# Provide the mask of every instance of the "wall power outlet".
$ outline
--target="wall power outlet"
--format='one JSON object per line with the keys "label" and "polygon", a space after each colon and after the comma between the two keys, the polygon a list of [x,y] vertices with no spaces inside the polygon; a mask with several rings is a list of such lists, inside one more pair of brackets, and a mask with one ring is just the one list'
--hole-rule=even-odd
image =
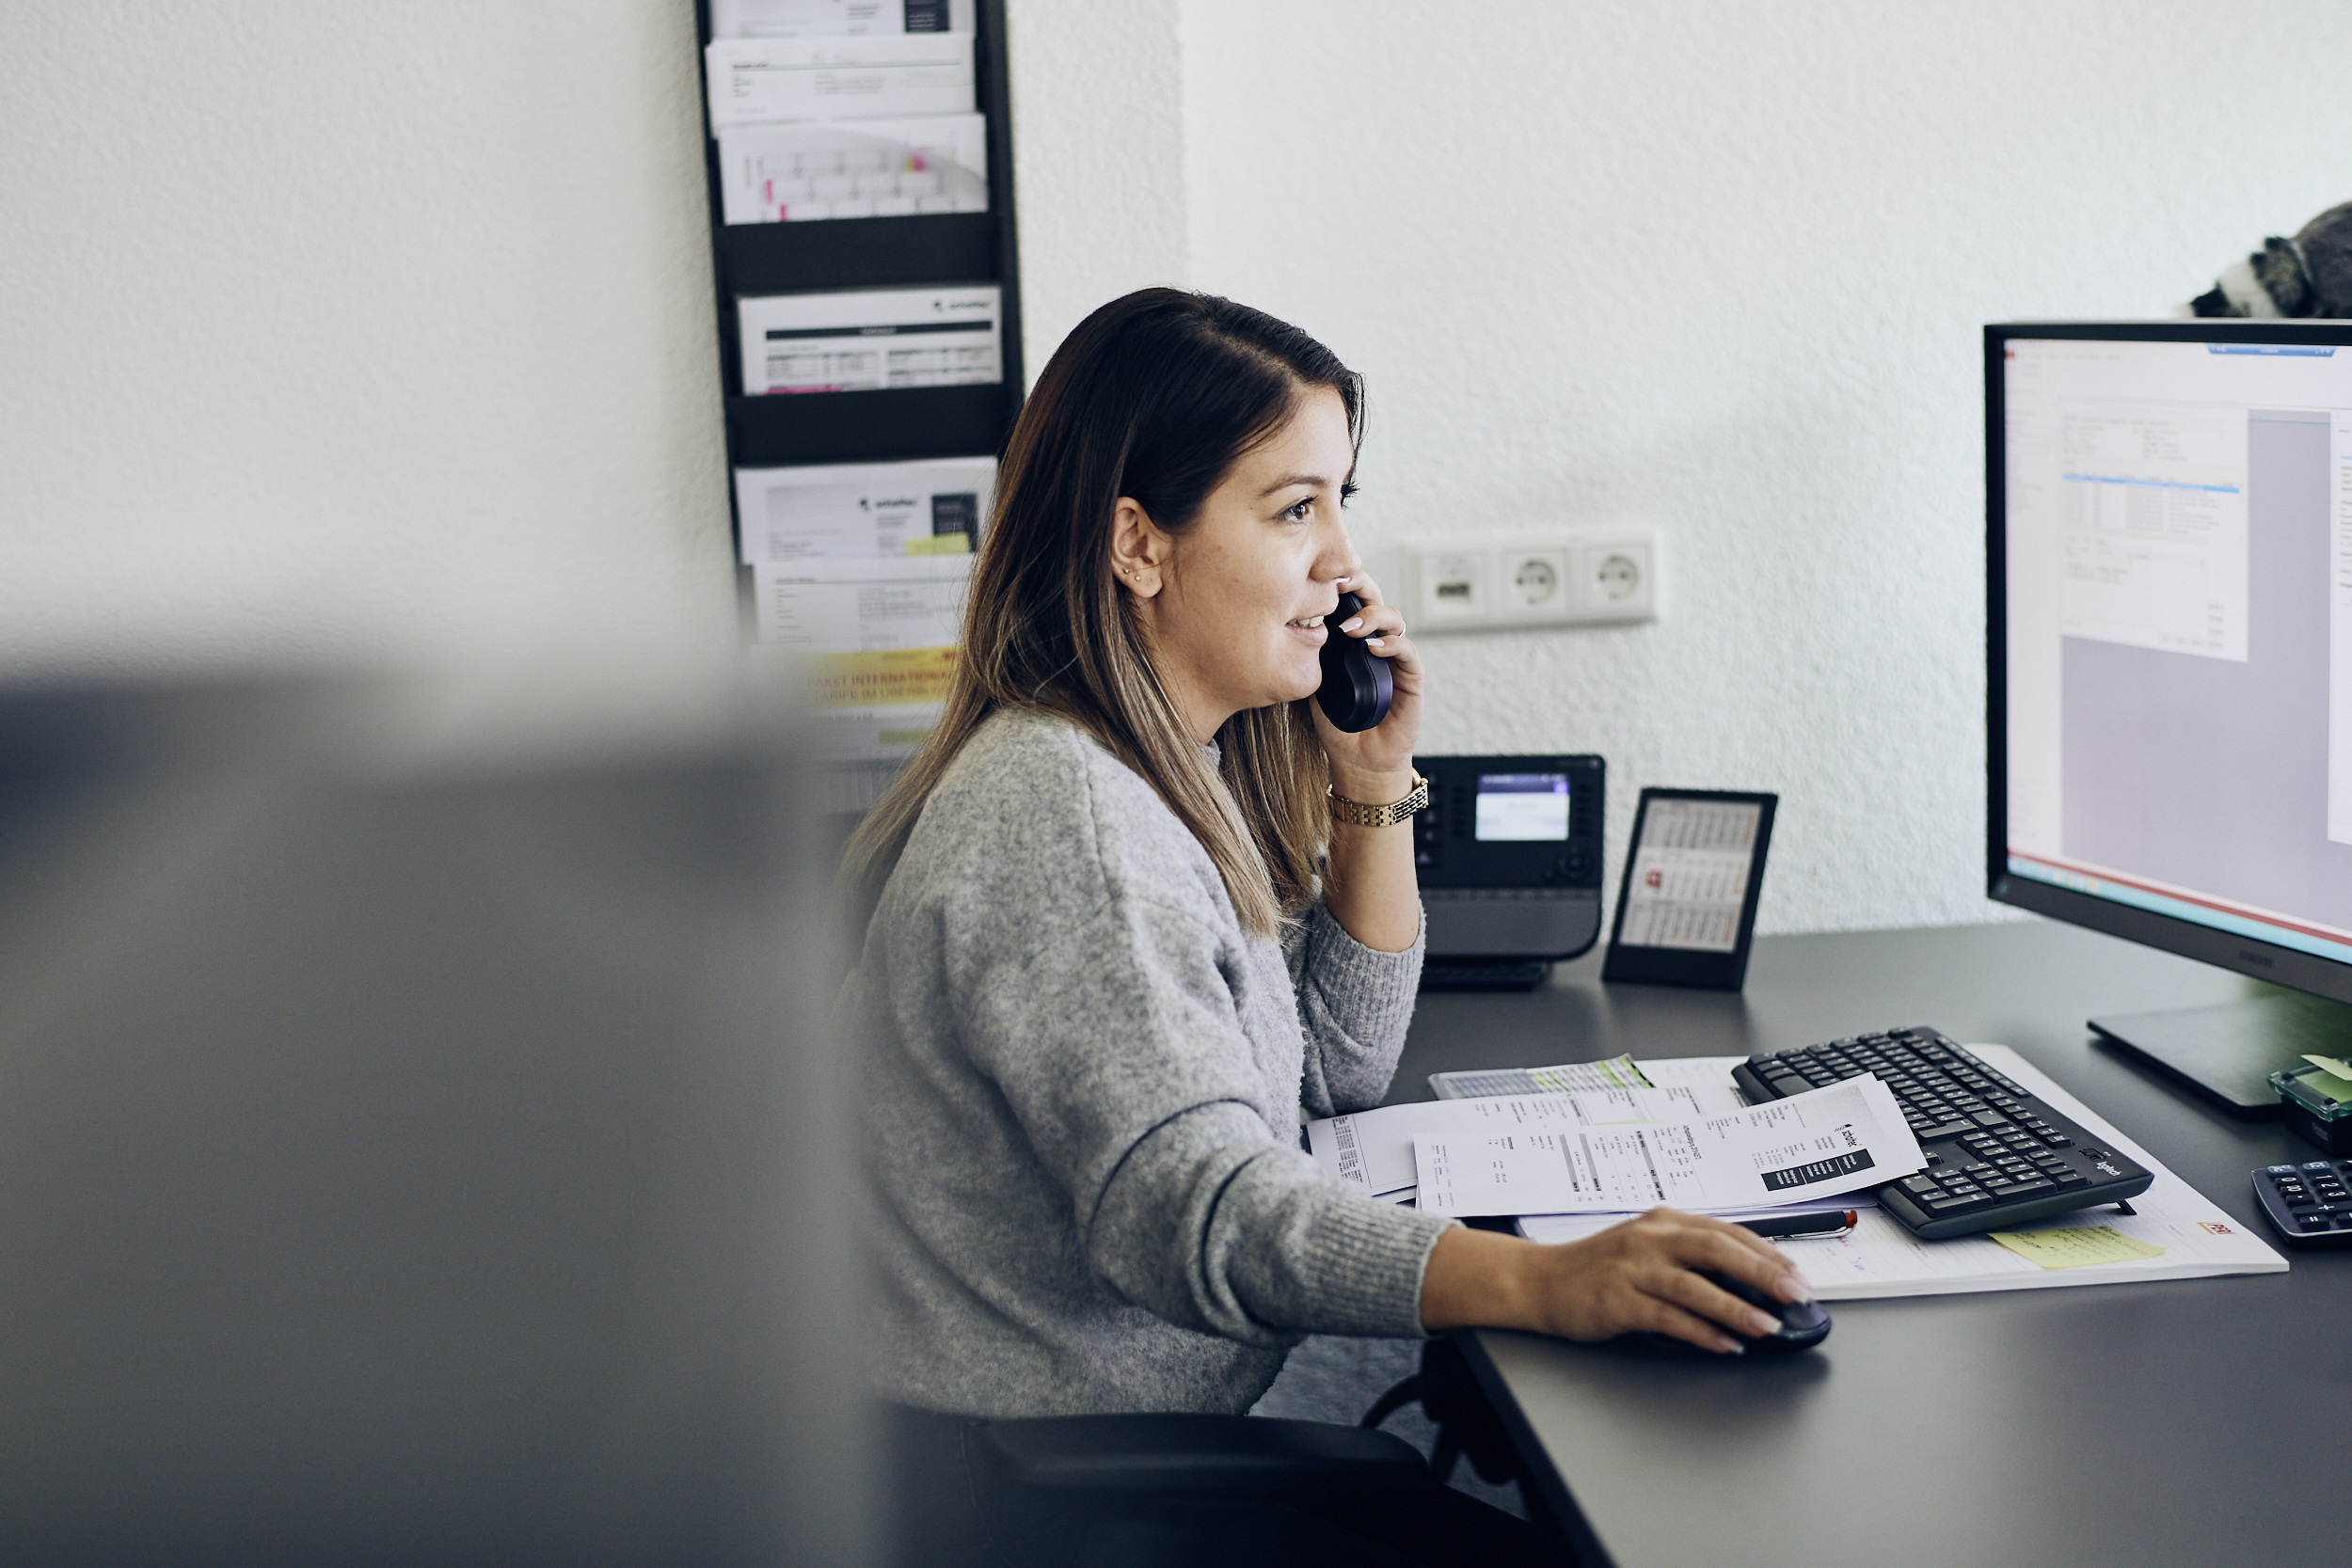
{"label": "wall power outlet", "polygon": [[1634,623],[1657,618],[1659,549],[1654,535],[1647,530],[1614,531],[1451,541],[1405,546],[1394,596],[1406,609],[1411,629],[1417,632]]}

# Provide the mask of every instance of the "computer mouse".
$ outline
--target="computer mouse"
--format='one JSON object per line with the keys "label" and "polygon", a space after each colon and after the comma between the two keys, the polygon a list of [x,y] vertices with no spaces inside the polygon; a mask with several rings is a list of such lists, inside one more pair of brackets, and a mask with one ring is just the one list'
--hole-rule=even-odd
{"label": "computer mouse", "polygon": [[1764,1336],[1737,1335],[1749,1353],[1784,1353],[1810,1349],[1828,1338],[1832,1325],[1831,1315],[1818,1303],[1786,1303],[1745,1282],[1710,1270],[1699,1270],[1700,1276],[1779,1320],[1779,1328]]}

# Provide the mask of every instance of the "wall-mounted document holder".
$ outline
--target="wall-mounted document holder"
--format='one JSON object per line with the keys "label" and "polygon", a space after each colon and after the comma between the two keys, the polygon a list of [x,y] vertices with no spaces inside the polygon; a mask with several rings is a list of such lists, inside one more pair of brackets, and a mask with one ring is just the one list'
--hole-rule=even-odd
{"label": "wall-mounted document holder", "polygon": [[[1023,377],[1003,0],[698,0],[707,127],[707,169],[718,329],[744,632],[755,642],[794,647],[816,661],[829,752],[847,770],[826,793],[840,810],[863,809],[921,739],[953,667],[961,584],[979,542],[995,460],[1021,405]],[[860,621],[877,604],[886,625]]]}

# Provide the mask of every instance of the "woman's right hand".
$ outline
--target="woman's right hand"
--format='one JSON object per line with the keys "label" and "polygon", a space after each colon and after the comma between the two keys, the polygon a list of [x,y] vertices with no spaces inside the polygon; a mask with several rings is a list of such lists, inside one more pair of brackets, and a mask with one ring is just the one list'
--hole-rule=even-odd
{"label": "woman's right hand", "polygon": [[1661,1208],[1579,1242],[1548,1246],[1491,1232],[1457,1227],[1440,1235],[1424,1272],[1422,1307],[1426,1330],[1478,1326],[1526,1329],[1581,1340],[1600,1340],[1635,1330],[1665,1334],[1708,1350],[1732,1354],[1743,1347],[1726,1329],[1756,1336],[1773,1331],[1778,1322],[1698,1275],[1705,1268],[1740,1279],[1782,1301],[1811,1299],[1801,1275],[1771,1243],[1745,1229],[1710,1217]]}

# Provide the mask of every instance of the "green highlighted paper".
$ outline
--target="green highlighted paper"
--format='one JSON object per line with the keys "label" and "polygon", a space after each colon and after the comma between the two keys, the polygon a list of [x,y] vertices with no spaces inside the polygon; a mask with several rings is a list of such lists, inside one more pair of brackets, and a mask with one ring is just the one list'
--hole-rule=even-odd
{"label": "green highlighted paper", "polygon": [[1991,1232],[1988,1236],[2007,1249],[2044,1269],[2057,1270],[2106,1263],[2136,1261],[2164,1255],[2166,1248],[2141,1243],[2106,1225],[2069,1227],[2025,1232]]}

